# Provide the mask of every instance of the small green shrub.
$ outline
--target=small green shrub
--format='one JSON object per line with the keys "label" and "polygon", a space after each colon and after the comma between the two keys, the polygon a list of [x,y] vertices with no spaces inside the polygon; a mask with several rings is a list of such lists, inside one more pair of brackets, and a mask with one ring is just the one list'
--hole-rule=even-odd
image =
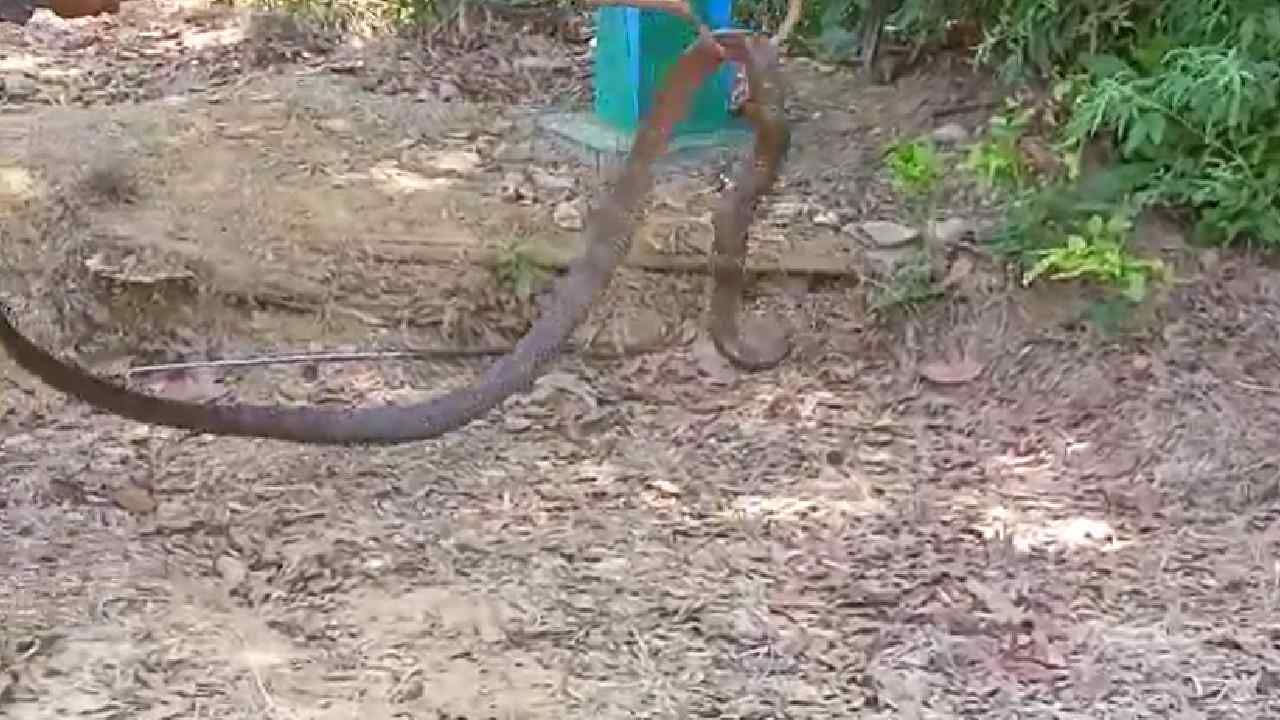
{"label": "small green shrub", "polygon": [[1126,242],[1132,229],[1132,223],[1124,213],[1117,213],[1106,219],[1095,213],[1077,231],[1067,234],[1064,245],[1038,251],[1039,259],[1024,276],[1023,283],[1028,285],[1042,275],[1055,279],[1089,279],[1119,288],[1124,297],[1133,302],[1140,302],[1145,298],[1150,280],[1163,277],[1166,271],[1161,261],[1138,258],[1126,249]]}
{"label": "small green shrub", "polygon": [[1021,190],[1028,180],[1029,172],[1018,144],[1026,128],[1032,109],[1019,109],[1011,106],[1008,111],[993,118],[986,138],[971,145],[964,164],[967,169],[977,175],[989,186],[1009,190]]}
{"label": "small green shrub", "polygon": [[509,290],[522,302],[528,302],[547,277],[547,273],[527,251],[523,245],[517,242],[510,242],[502,250],[497,260],[495,271],[499,284]]}
{"label": "small green shrub", "polygon": [[398,28],[429,25],[448,17],[456,6],[457,0],[247,0],[248,4],[260,9],[279,11],[312,21],[324,30],[365,35],[392,31]]}
{"label": "small green shrub", "polygon": [[886,152],[886,159],[895,187],[906,195],[926,195],[935,189],[943,174],[941,161],[933,144],[924,140],[914,139],[898,141],[889,146]]}
{"label": "small green shrub", "polygon": [[[1196,46],[1174,48],[1162,53],[1158,68],[1146,68],[1111,55],[1091,59],[1091,83],[1078,100],[1066,133],[1073,141],[1113,127],[1123,160],[1148,166],[1151,174],[1136,190],[1141,204],[1185,205],[1199,210],[1198,236],[1206,240],[1228,243],[1244,238],[1272,248],[1280,248],[1280,62],[1248,57],[1238,48]],[[1280,24],[1275,29],[1280,39]]]}
{"label": "small green shrub", "polygon": [[945,293],[933,281],[932,269],[927,253],[920,252],[893,269],[883,282],[872,282],[868,298],[870,312],[881,315],[886,315],[896,311],[910,311],[942,297]]}

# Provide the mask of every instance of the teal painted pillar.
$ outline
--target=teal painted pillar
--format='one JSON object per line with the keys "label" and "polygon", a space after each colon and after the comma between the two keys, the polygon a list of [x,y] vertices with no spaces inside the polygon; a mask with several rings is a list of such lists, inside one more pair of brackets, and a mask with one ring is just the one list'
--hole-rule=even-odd
{"label": "teal painted pillar", "polygon": [[[633,135],[647,114],[662,80],[683,51],[693,43],[697,36],[696,30],[686,21],[662,12],[625,7],[603,7],[596,10],[595,91],[595,114],[600,121],[627,135]],[[730,125],[729,103],[732,84],[732,67],[726,64],[706,80],[693,99],[687,117],[674,128],[674,136],[717,132]],[[732,18],[732,0],[692,0],[692,9],[712,30],[728,27]]]}

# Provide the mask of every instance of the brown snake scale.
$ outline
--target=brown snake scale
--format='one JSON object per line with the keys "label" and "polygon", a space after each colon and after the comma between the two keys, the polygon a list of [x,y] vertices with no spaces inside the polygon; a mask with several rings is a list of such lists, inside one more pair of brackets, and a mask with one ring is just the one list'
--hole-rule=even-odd
{"label": "brown snake scale", "polygon": [[0,305],[0,342],[21,367],[56,389],[99,408],[136,421],[220,435],[267,438],[323,445],[395,444],[437,437],[470,423],[515,394],[526,391],[557,355],[608,284],[629,249],[640,208],[653,183],[652,166],[665,149],[674,125],[685,115],[693,91],[726,59],[745,66],[751,96],[742,110],[756,131],[754,145],[713,218],[711,333],[718,351],[743,370],[760,370],[779,364],[791,348],[781,325],[755,322],[747,333],[738,324],[744,288],[748,229],[759,201],[775,182],[789,148],[790,132],[784,113],[784,95],[776,46],[767,37],[737,30],[709,32],[704,29],[698,41],[682,54],[668,75],[613,188],[587,218],[586,249],[556,285],[539,318],[509,353],[491,365],[475,383],[416,405],[333,408],[235,404],[203,404],[153,396],[110,383],[43,350],[16,329],[7,307]]}

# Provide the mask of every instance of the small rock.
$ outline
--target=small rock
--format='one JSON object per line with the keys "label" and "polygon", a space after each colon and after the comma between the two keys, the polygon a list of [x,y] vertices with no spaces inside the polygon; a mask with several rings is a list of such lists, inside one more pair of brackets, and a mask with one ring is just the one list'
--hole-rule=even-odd
{"label": "small rock", "polygon": [[1217,269],[1221,263],[1221,253],[1216,249],[1207,249],[1201,251],[1198,255],[1198,260],[1201,270],[1207,272],[1211,272]]}
{"label": "small rock", "polygon": [[957,285],[970,275],[971,275],[975,267],[974,260],[967,255],[961,254],[949,268],[946,275],[941,283],[941,287],[946,288],[950,288]]}
{"label": "small rock", "polygon": [[319,122],[319,126],[324,130],[337,135],[350,135],[353,130],[351,123],[347,120],[343,118],[327,118]]}
{"label": "small rock", "polygon": [[459,99],[462,95],[461,91],[454,83],[447,81],[440,81],[436,87],[436,97],[443,102],[450,102]]}
{"label": "small rock", "polygon": [[805,203],[799,202],[784,202],[775,203],[770,210],[770,223],[777,227],[784,227],[790,225],[799,217],[803,214],[806,209]]}
{"label": "small rock", "polygon": [[967,383],[975,379],[982,373],[984,366],[972,359],[966,357],[950,361],[941,361],[922,364],[919,368],[921,376],[934,383],[942,385],[953,385]]}
{"label": "small rock", "polygon": [[641,308],[626,316],[622,323],[621,333],[624,346],[636,348],[649,347],[659,344],[666,335],[666,322],[664,317],[659,313],[651,309]]}
{"label": "small rock", "polygon": [[24,75],[16,73],[11,73],[0,76],[0,89],[5,97],[11,100],[27,100],[36,95],[38,87],[34,81]]}
{"label": "small rock", "polygon": [[112,494],[112,498],[119,507],[131,513],[138,514],[148,514],[156,509],[157,503],[149,492],[135,485],[127,484],[115,490]]}
{"label": "small rock", "polygon": [[260,132],[261,126],[251,123],[234,127],[226,126],[220,128],[221,135],[225,138],[234,140],[250,138]]}
{"label": "small rock", "polygon": [[530,198],[530,194],[526,190],[526,181],[523,175],[518,172],[512,171],[505,174],[499,186],[498,193],[500,198],[508,202],[519,202]]}
{"label": "small rock", "polygon": [[681,487],[673,482],[663,479],[655,479],[648,482],[648,486],[661,493],[670,496],[677,496],[681,495],[683,491]]}
{"label": "small rock", "polygon": [[538,167],[533,167],[530,172],[531,179],[535,187],[543,190],[554,191],[561,191],[572,190],[575,186],[575,182],[573,178],[554,174]]}
{"label": "small rock", "polygon": [[841,219],[838,213],[830,210],[824,210],[817,213],[814,217],[813,221],[815,225],[832,228],[839,228],[841,225]]}
{"label": "small rock", "polygon": [[463,175],[469,174],[478,170],[482,164],[482,159],[477,152],[467,150],[444,150],[425,158],[425,165],[439,172]]}
{"label": "small rock", "polygon": [[415,676],[396,686],[391,693],[391,698],[393,702],[398,704],[409,703],[419,699],[425,694],[425,685],[421,677]]}
{"label": "small rock", "polygon": [[786,296],[796,300],[802,300],[811,292],[814,280],[814,276],[807,274],[788,275],[780,276],[778,283]]}
{"label": "small rock", "polygon": [[565,201],[557,204],[553,211],[553,222],[562,229],[572,231],[578,231],[584,228],[584,222],[582,213],[573,202]]}
{"label": "small rock", "polygon": [[920,262],[923,252],[917,247],[909,244],[903,246],[887,248],[869,248],[865,250],[864,259],[875,272],[890,275],[905,266]]}
{"label": "small rock", "polygon": [[513,62],[515,66],[523,70],[546,71],[562,70],[571,67],[569,59],[540,56],[535,55],[518,58]]}
{"label": "small rock", "polygon": [[897,248],[914,242],[920,238],[920,230],[891,222],[881,221],[867,221],[854,226],[872,240],[875,246],[881,248]]}
{"label": "small rock", "polygon": [[968,235],[976,234],[976,224],[967,219],[953,218],[930,224],[928,233],[931,241],[938,246],[949,247],[957,244]]}
{"label": "small rock", "polygon": [[512,142],[504,141],[499,142],[491,152],[491,156],[495,161],[511,163],[526,163],[534,157],[533,142],[525,140]]}
{"label": "small rock", "polygon": [[968,131],[962,126],[957,123],[947,123],[935,129],[932,134],[932,138],[934,142],[940,145],[956,145],[965,142],[969,136]]}
{"label": "small rock", "polygon": [[30,171],[23,167],[17,166],[0,166],[0,210],[17,207],[36,195],[36,181]]}
{"label": "small rock", "polygon": [[244,562],[234,557],[227,555],[221,555],[215,562],[215,568],[227,586],[232,587],[238,586],[248,576],[248,569]]}
{"label": "small rock", "polygon": [[503,428],[506,432],[517,433],[526,431],[535,425],[529,418],[517,415],[508,415],[504,417],[502,422]]}

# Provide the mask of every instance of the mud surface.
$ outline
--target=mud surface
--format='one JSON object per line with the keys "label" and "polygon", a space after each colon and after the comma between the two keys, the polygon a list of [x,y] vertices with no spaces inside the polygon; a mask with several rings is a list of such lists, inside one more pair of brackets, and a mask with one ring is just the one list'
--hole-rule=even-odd
{"label": "mud surface", "polygon": [[[919,226],[923,217],[894,194],[880,159],[885,142],[954,121],[972,131],[996,90],[960,66],[937,61],[885,87],[793,60],[795,154],[753,230],[751,304],[786,316],[799,351],[776,372],[740,375],[717,357],[704,331],[709,213],[733,159],[731,152],[667,167],[633,257],[565,360],[528,395],[443,440],[387,449],[332,450],[176,433],[103,416],[47,390],[0,357],[0,712],[12,718],[634,718],[1268,717],[1280,713],[1280,566],[1277,562],[1280,282],[1255,258],[1188,248],[1173,228],[1152,225],[1144,241],[1179,267],[1178,280],[1111,333],[1100,330],[1096,293],[1078,286],[1021,284],[974,242],[931,234],[918,254],[933,302],[884,309],[912,288],[880,270],[905,256],[858,233],[867,220]],[[131,1],[119,17],[60,22],[42,10],[25,30],[1,25],[0,288],[27,332],[105,374],[148,363],[342,349],[479,347],[513,342],[535,315],[542,263],[573,255],[584,207],[610,173],[541,133],[538,118],[586,96],[584,44],[475,26],[430,44],[376,43],[354,49],[226,9]],[[484,360],[271,365],[138,376],[143,387],[175,396],[286,402],[406,402],[475,376]],[[960,170],[956,148],[935,219],[968,224],[980,238],[997,214],[993,200]],[[616,350],[657,342],[660,349],[616,358]]]}

